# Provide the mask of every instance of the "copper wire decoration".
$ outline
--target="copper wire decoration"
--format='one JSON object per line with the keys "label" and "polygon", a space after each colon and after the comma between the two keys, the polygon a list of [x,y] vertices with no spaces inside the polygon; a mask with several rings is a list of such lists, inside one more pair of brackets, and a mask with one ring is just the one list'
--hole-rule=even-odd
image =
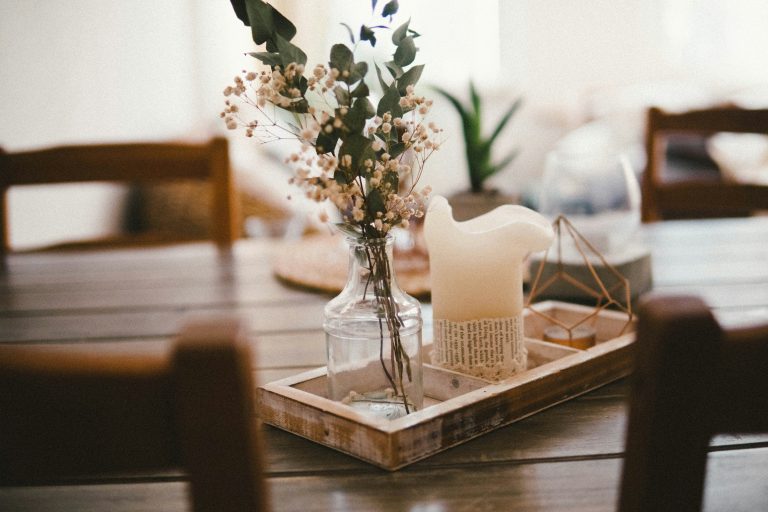
{"label": "copper wire decoration", "polygon": [[[532,313],[565,330],[570,341],[574,340],[574,330],[597,318],[600,312],[608,308],[613,308],[627,314],[627,321],[618,335],[625,334],[633,319],[629,280],[620,273],[615,267],[608,263],[604,256],[583,236],[564,215],[559,215],[553,223],[556,240],[557,256],[556,271],[542,282],[542,277],[552,248],[547,250],[539,265],[528,296],[525,307]],[[535,308],[534,302],[556,282],[564,282],[572,286],[595,300],[594,310],[573,324],[567,324],[559,319]],[[564,232],[572,241],[591,277],[590,281],[579,280],[567,271],[562,257],[563,237]],[[613,285],[607,286],[596,270],[588,254],[594,255],[605,270],[617,280]]]}

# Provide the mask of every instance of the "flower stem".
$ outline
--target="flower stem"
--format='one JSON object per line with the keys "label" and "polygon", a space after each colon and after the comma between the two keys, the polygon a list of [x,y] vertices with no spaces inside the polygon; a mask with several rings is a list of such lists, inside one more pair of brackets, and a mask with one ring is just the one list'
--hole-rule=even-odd
{"label": "flower stem", "polygon": [[388,371],[384,357],[384,326],[381,318],[379,319],[380,337],[380,360],[384,371],[393,388],[397,394],[402,396],[406,414],[410,413],[407,396],[405,390],[403,375],[405,371],[410,381],[411,375],[410,359],[403,346],[400,334],[400,327],[404,324],[399,316],[398,307],[391,289],[392,272],[385,243],[365,243],[370,272],[373,282],[374,294],[379,307],[383,314],[390,340],[391,351]]}

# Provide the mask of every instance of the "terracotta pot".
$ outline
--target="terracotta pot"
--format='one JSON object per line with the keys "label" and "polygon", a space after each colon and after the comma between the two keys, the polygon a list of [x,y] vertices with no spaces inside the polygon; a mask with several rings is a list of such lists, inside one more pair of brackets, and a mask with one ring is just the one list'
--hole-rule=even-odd
{"label": "terracotta pot", "polygon": [[506,204],[517,204],[519,200],[518,196],[508,195],[496,190],[489,190],[477,193],[468,191],[457,193],[448,198],[450,206],[452,207],[454,219],[458,221],[465,221],[488,212],[499,206]]}

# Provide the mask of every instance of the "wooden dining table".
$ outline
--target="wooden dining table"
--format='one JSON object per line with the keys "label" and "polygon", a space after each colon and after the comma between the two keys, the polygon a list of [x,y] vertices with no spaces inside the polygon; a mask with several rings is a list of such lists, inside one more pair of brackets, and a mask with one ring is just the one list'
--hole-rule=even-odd
{"label": "wooden dining table", "polygon": [[[329,296],[289,286],[273,277],[273,259],[286,242],[267,239],[239,240],[230,254],[218,251],[213,245],[193,244],[150,248],[10,254],[0,275],[0,343],[44,346],[50,350],[131,352],[136,350],[165,351],[187,317],[234,312],[248,323],[254,350],[253,372],[261,384],[325,365],[322,313]],[[425,512],[460,511],[615,511],[622,465],[630,378],[624,378],[394,472],[387,471],[274,427],[263,426],[266,477],[274,511],[330,511],[401,510]],[[652,252],[653,293],[693,293],[705,298],[721,322],[731,327],[768,321],[768,217],[664,222],[643,225],[638,237]],[[0,511],[186,511],[186,482],[179,471],[147,474],[109,475],[59,481],[44,486],[0,487]],[[768,510],[768,435],[727,435],[714,438],[710,454],[705,500],[705,510],[751,511]],[[430,336],[431,308],[424,302],[425,338]]]}

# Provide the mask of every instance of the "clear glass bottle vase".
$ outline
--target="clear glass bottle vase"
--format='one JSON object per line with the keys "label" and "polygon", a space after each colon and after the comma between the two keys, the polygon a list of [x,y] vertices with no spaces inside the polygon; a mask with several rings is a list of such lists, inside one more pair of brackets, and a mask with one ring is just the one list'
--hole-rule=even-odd
{"label": "clear glass bottle vase", "polygon": [[420,303],[400,289],[395,278],[392,256],[393,236],[381,239],[349,238],[349,272],[345,289],[326,305],[324,313],[324,328],[326,335],[328,371],[328,394],[331,399],[343,402],[364,413],[383,418],[394,419],[423,408],[423,386],[421,353],[422,337],[422,321]]}

